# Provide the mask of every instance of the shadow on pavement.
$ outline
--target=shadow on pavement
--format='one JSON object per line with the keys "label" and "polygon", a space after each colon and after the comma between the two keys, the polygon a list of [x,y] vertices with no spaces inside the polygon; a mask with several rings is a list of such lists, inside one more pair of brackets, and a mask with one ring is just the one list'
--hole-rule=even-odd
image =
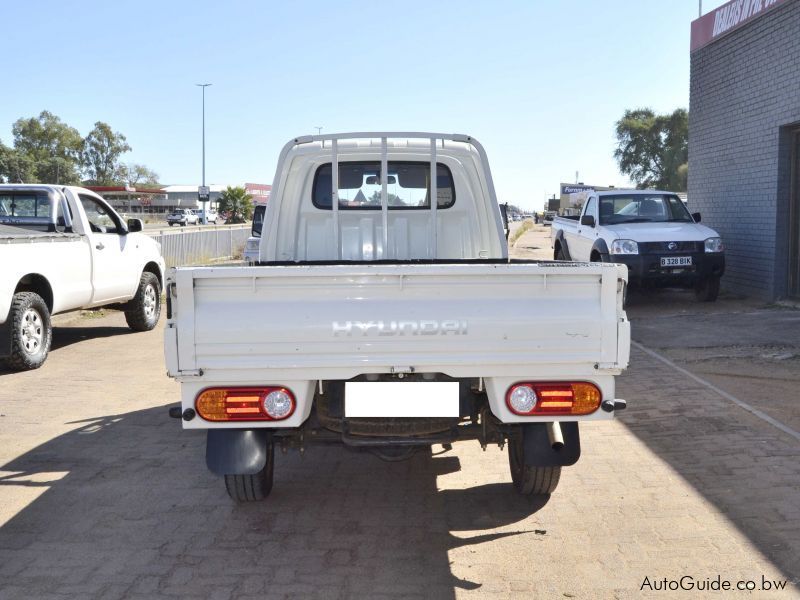
{"label": "shadow on pavement", "polygon": [[[55,326],[53,329],[53,335],[50,352],[53,352],[88,339],[104,338],[134,333],[130,328],[126,327],[104,326],[69,326],[63,327]],[[4,361],[0,359],[0,376],[15,372],[8,368]],[[42,368],[46,366],[46,361]]]}
{"label": "shadow on pavement", "polygon": [[[617,395],[628,400],[628,409],[619,417],[626,427],[710,502],[765,556],[790,580],[800,581],[800,443],[771,425],[758,419],[707,387],[633,347],[630,368],[617,381]],[[687,335],[700,344],[722,339],[731,333],[719,331],[716,335],[711,325],[702,326],[700,321],[714,319],[708,323],[729,321],[734,329],[741,327],[740,338],[747,337],[747,325],[759,327],[756,313],[734,319],[734,314],[748,305],[731,299],[701,306],[699,311],[692,310],[687,301],[671,303],[655,294],[638,296],[629,313],[633,339],[645,334],[645,344],[655,349],[662,347],[688,347]],[[659,314],[670,313],[680,319],[653,319]],[[742,395],[742,401],[757,403],[757,399]],[[701,314],[712,309],[718,314]]]}
{"label": "shadow on pavement", "polygon": [[135,333],[130,328],[126,327],[104,326],[84,326],[79,327],[55,327],[53,330],[53,338],[51,346],[51,351],[55,351],[73,344],[89,339],[103,338]]}
{"label": "shadow on pavement", "polygon": [[455,548],[536,531],[493,531],[526,519],[547,502],[532,503],[514,493],[510,484],[491,484],[468,489],[437,490],[437,476],[461,469],[457,456],[421,454],[404,463],[385,463],[370,455],[350,452],[340,447],[311,447],[303,459],[297,452],[276,456],[275,488],[267,502],[236,506],[225,494],[223,481],[207,471],[204,462],[205,433],[180,430],[166,415],[166,406],[84,422],[80,428],[54,439],[1,467],[0,492],[6,497],[43,491],[0,529],[0,597],[44,597],[56,593],[85,597],[95,595],[152,597],[161,594],[212,596],[273,594],[297,597],[367,597],[383,594],[454,598],[456,589],[477,589],[482,582],[457,579],[451,572],[447,552]]}

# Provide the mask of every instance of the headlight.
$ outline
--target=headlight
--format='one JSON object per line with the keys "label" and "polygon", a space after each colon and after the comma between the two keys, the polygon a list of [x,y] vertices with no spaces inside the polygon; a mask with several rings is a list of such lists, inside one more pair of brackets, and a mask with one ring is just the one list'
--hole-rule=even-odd
{"label": "headlight", "polygon": [[246,250],[249,251],[254,251],[252,252],[258,251],[259,247],[259,240],[248,240],[246,244]]}
{"label": "headlight", "polygon": [[610,250],[611,254],[638,254],[638,245],[636,241],[630,240],[614,240],[611,245]]}
{"label": "headlight", "polygon": [[721,238],[717,237],[705,239],[705,253],[720,253],[724,251],[724,247]]}

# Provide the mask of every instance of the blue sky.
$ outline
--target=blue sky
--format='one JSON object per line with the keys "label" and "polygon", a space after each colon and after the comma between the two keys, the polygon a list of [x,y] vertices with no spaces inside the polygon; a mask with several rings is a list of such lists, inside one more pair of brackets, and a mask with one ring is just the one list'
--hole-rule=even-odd
{"label": "blue sky", "polygon": [[[85,135],[99,119],[126,135],[133,150],[124,161],[144,163],[159,173],[163,183],[195,184],[200,182],[201,91],[194,83],[212,82],[206,93],[207,183],[271,182],[280,148],[291,137],[302,134],[358,130],[427,130],[466,133],[477,137],[488,151],[499,200],[540,209],[547,194],[557,193],[559,181],[574,182],[578,170],[581,182],[625,185],[613,159],[613,124],[627,108],[647,106],[662,112],[688,106],[690,23],[699,12],[696,0],[521,1],[302,2],[109,1],[76,3],[31,1],[5,3],[3,14],[5,53],[3,76],[5,91],[0,102],[0,140],[10,145],[12,122],[48,109]],[[706,0],[703,7],[705,13],[724,3]]]}

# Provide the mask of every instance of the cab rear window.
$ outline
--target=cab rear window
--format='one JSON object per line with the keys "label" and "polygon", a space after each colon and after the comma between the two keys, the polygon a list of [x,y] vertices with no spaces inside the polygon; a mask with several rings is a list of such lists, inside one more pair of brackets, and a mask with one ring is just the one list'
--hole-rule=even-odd
{"label": "cab rear window", "polygon": [[[338,194],[340,210],[380,210],[382,185],[381,176],[381,165],[379,161],[372,162],[339,162]],[[388,208],[391,210],[430,209],[430,162],[388,161],[387,190]],[[312,201],[314,206],[321,209],[332,209],[332,164],[328,163],[320,166],[315,172],[312,190]],[[447,209],[455,204],[455,190],[451,171],[445,164],[437,163],[437,209]]]}

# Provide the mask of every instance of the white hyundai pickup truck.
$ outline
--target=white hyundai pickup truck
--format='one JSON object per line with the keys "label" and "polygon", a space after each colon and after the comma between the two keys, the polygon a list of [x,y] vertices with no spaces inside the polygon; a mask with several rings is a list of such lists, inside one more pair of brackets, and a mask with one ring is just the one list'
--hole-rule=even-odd
{"label": "white hyundai pickup truck", "polygon": [[612,190],[589,195],[579,216],[554,218],[551,231],[551,242],[556,260],[569,260],[618,263],[628,266],[630,284],[658,287],[681,286],[694,288],[698,301],[716,301],[725,267],[724,248],[719,234],[712,229],[700,224],[700,213],[690,214],[678,196],[674,193],[651,190]]}
{"label": "white hyundai pickup truck", "polygon": [[174,269],[168,273],[165,354],[168,373],[181,383],[181,406],[169,410],[188,429],[207,430],[206,462],[211,471],[224,477],[228,494],[237,501],[262,500],[272,488],[275,448],[303,450],[311,444],[335,443],[371,452],[386,460],[406,459],[419,449],[466,439],[509,447],[510,474],[518,492],[528,495],[551,494],[558,483],[562,467],[574,464],[580,455],[579,422],[610,419],[625,403],[615,398],[615,378],[628,364],[630,333],[621,298],[627,274],[623,265],[509,260],[503,224],[485,152],[472,136],[426,133],[355,133],[300,137],[289,141],[280,155],[255,266]]}
{"label": "white hyundai pickup truck", "polygon": [[141,233],[143,223],[137,219],[124,220],[97,194],[84,188],[49,185],[1,184],[0,189],[0,359],[5,359],[12,368],[20,370],[35,369],[46,361],[52,338],[51,315],[72,310],[112,305],[123,310],[129,327],[137,332],[154,329],[159,317],[164,266],[158,242]]}

